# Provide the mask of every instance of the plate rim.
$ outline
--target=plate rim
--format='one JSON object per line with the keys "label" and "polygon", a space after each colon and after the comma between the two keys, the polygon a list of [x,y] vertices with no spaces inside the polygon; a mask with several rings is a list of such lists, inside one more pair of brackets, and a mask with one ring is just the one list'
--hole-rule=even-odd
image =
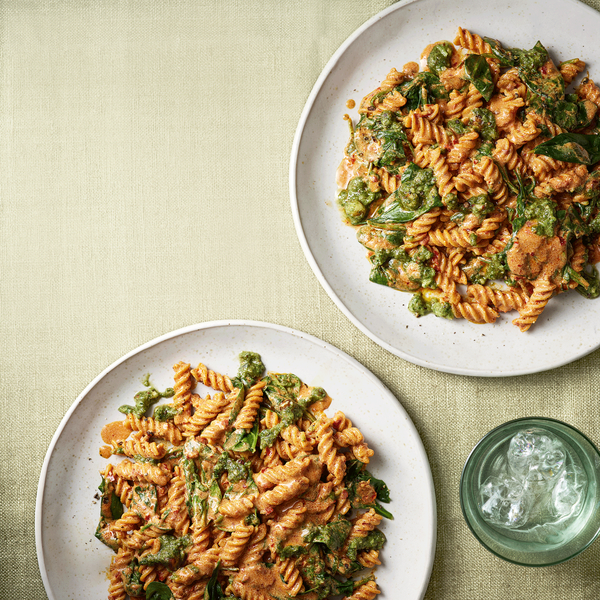
{"label": "plate rim", "polygon": [[79,405],[94,387],[109,373],[133,356],[170,339],[195,331],[222,327],[237,326],[269,329],[308,341],[321,347],[347,362],[362,372],[372,383],[393,400],[415,438],[415,451],[419,459],[428,466],[425,483],[431,500],[431,512],[432,534],[429,543],[430,552],[426,572],[419,598],[423,599],[428,587],[436,554],[437,538],[437,502],[431,466],[421,437],[412,419],[402,404],[383,382],[366,367],[347,353],[326,341],[296,329],[268,322],[242,319],[233,320],[216,320],[193,324],[164,334],[144,343],[123,355],[107,367],[90,382],[76,398],[61,420],[51,440],[45,455],[37,487],[35,511],[35,540],[38,565],[45,590],[49,600],[56,600],[48,578],[43,546],[42,513],[48,468],[54,450],[69,420]]}
{"label": "plate rim", "polygon": [[[305,234],[300,213],[297,193],[299,150],[306,124],[317,97],[324,83],[348,48],[368,29],[380,20],[392,13],[421,0],[402,0],[377,13],[354,31],[336,50],[324,67],[312,88],[302,111],[294,136],[290,158],[289,179],[290,202],[295,229],[304,254],[314,274],[330,298],[348,319],[363,333],[379,346],[410,363],[436,371],[459,375],[488,378],[521,376],[549,371],[574,362],[592,353],[600,348],[600,338],[594,347],[584,349],[567,358],[561,358],[557,352],[555,362],[544,366],[503,371],[480,370],[463,367],[454,367],[416,357],[386,342],[374,333],[353,314],[327,281],[312,252]],[[575,5],[599,17],[600,13],[580,0],[563,0],[563,2]]]}

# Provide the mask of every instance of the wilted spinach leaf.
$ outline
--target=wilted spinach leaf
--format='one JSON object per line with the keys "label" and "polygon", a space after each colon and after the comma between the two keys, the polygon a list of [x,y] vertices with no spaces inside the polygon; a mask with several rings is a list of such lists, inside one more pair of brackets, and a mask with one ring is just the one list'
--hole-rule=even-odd
{"label": "wilted spinach leaf", "polygon": [[440,71],[447,69],[451,63],[451,58],[453,50],[453,46],[448,42],[442,42],[435,45],[428,54],[427,61],[427,65],[430,71],[438,75]]}
{"label": "wilted spinach leaf", "polygon": [[474,54],[470,54],[466,59],[464,64],[466,77],[480,93],[486,101],[490,100],[494,90],[494,84],[492,74],[486,59],[482,56]]}
{"label": "wilted spinach leaf", "polygon": [[408,100],[404,108],[408,110],[414,110],[426,104],[434,103],[436,100],[448,98],[448,93],[438,76],[434,73],[429,71],[424,71],[419,73],[411,80],[405,82],[397,88],[400,92]]}
{"label": "wilted spinach leaf", "polygon": [[558,135],[537,146],[534,150],[535,154],[540,154],[548,156],[557,160],[587,165],[594,164],[600,160],[600,136],[565,132]]}
{"label": "wilted spinach leaf", "polygon": [[152,581],[146,589],[146,600],[172,600],[173,596],[171,591],[169,587],[165,584],[157,581]]}
{"label": "wilted spinach leaf", "polygon": [[375,216],[369,223],[383,226],[390,224],[404,223],[415,219],[435,207],[441,207],[442,203],[439,195],[433,170],[428,168],[422,169],[412,162],[403,172],[400,185],[394,193],[390,195],[391,203],[379,209]]}

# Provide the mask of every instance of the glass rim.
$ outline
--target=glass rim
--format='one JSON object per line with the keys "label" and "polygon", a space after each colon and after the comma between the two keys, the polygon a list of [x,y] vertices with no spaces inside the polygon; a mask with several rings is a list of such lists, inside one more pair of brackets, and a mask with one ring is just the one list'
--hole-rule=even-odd
{"label": "glass rim", "polygon": [[573,431],[581,436],[588,442],[595,452],[596,456],[600,459],[600,450],[588,436],[575,427],[563,421],[549,417],[534,416],[530,417],[521,417],[507,421],[497,426],[485,434],[475,445],[467,457],[461,472],[459,487],[459,495],[461,510],[465,522],[475,538],[486,550],[503,560],[516,565],[536,568],[556,565],[567,561],[573,558],[585,550],[597,539],[600,534],[600,524],[594,535],[583,546],[573,553],[561,559],[537,564],[528,563],[508,558],[502,554],[489,547],[476,532],[467,515],[463,498],[463,489],[466,469],[478,448],[491,436],[496,432],[510,425],[521,422],[532,421],[544,421],[561,425]]}

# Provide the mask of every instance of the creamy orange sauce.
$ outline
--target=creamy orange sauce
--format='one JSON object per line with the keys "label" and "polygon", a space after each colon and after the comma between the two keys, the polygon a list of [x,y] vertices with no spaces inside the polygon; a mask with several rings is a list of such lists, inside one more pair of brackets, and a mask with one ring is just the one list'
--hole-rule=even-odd
{"label": "creamy orange sauce", "polygon": [[358,161],[352,159],[346,156],[344,156],[336,172],[336,183],[339,189],[346,189],[350,180],[357,175],[359,165]]}
{"label": "creamy orange sauce", "polygon": [[131,428],[127,421],[116,421],[107,424],[102,428],[101,433],[102,440],[107,444],[112,444],[113,441],[118,442],[127,439],[131,432]]}
{"label": "creamy orange sauce", "polygon": [[374,137],[371,130],[363,127],[357,129],[354,136],[354,141],[358,156],[365,162],[373,162],[378,159],[381,152],[381,141]]}
{"label": "creamy orange sauce", "polygon": [[463,65],[455,67],[451,67],[440,72],[439,76],[441,82],[447,90],[459,89],[463,87],[465,83],[465,70]]}
{"label": "creamy orange sauce", "polygon": [[349,109],[351,109],[355,108],[356,104],[354,100],[353,99],[349,99],[346,103],[346,107]]}
{"label": "creamy orange sauce", "polygon": [[518,231],[513,245],[507,254],[507,262],[510,269],[515,275],[531,280],[541,277],[549,279],[562,269],[566,263],[567,258],[566,251],[566,245],[556,236],[549,238],[536,234],[533,229],[536,221],[529,221]]}

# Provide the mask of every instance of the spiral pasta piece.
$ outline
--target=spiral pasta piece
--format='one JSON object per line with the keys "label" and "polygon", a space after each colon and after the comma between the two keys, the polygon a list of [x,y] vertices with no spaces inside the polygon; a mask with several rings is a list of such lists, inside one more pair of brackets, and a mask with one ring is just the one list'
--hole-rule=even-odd
{"label": "spiral pasta piece", "polygon": [[276,566],[285,585],[288,590],[289,596],[294,597],[298,595],[304,588],[304,584],[298,568],[296,567],[295,562],[291,557],[283,560],[278,559]]}
{"label": "spiral pasta piece", "polygon": [[[157,565],[143,564],[141,561],[139,566],[140,580],[143,585],[144,590],[148,589],[149,584],[156,580],[157,576]],[[140,558],[144,558],[151,554],[157,554],[160,549],[160,542],[157,540],[153,540],[140,554]]]}
{"label": "spiral pasta piece", "polygon": [[150,483],[163,486],[169,482],[171,475],[169,471],[151,463],[144,463],[132,462],[127,459],[125,459],[114,466],[115,473],[125,479],[132,481],[138,481]]}
{"label": "spiral pasta piece", "polygon": [[165,511],[164,522],[174,530],[178,536],[183,536],[187,534],[190,526],[190,519],[186,504],[186,489],[185,478],[179,466],[174,467],[174,475],[171,481],[168,492],[168,499]]}
{"label": "spiral pasta piece", "polygon": [[497,206],[501,206],[506,202],[509,193],[507,187],[497,166],[494,162],[493,159],[487,156],[483,156],[478,162],[474,163],[474,170],[482,176],[487,185],[493,200]]}
{"label": "spiral pasta piece", "polygon": [[130,412],[125,421],[134,431],[140,431],[158,438],[167,440],[174,445],[179,445],[182,439],[181,433],[175,425],[166,421],[162,422],[156,421],[151,418],[140,418]]}
{"label": "spiral pasta piece", "polygon": [[471,33],[469,30],[459,27],[453,43],[473,53],[480,54],[487,54],[491,53],[491,48],[489,44],[482,39],[479,35]]}
{"label": "spiral pasta piece", "polygon": [[153,442],[144,441],[139,437],[133,437],[133,438],[119,442],[115,441],[112,442],[114,454],[122,454],[131,458],[137,456],[159,460],[165,456],[167,450],[164,444]]}
{"label": "spiral pasta piece", "polygon": [[120,534],[124,535],[128,532],[137,529],[141,524],[143,520],[136,512],[131,511],[127,511],[118,519],[112,522],[110,526],[113,531]]}
{"label": "spiral pasta piece", "polygon": [[380,592],[375,581],[372,580],[360,586],[354,591],[352,595],[346,597],[342,600],[373,600]]}
{"label": "spiral pasta piece", "polygon": [[408,130],[412,138],[411,140],[414,145],[423,144],[430,144],[437,143],[444,146],[448,146],[449,140],[448,134],[443,128],[433,123],[427,118],[413,111],[404,120],[404,125]]}
{"label": "spiral pasta piece", "polygon": [[268,512],[272,507],[280,505],[299,495],[309,487],[309,480],[305,477],[298,477],[298,478],[278,484],[274,488],[260,494],[255,503],[258,510],[262,513]]}
{"label": "spiral pasta piece", "polygon": [[477,132],[470,132],[461,136],[456,143],[447,154],[447,162],[453,164],[459,164],[465,161],[469,157],[476,147],[478,143],[479,135]]}
{"label": "spiral pasta piece", "polygon": [[522,331],[527,331],[538,319],[556,289],[556,285],[545,279],[540,279],[535,282],[533,292],[525,305],[520,311],[520,316],[512,322]]}
{"label": "spiral pasta piece", "polygon": [[233,533],[227,540],[220,553],[220,559],[224,568],[235,566],[237,563],[252,535],[255,531],[255,527],[253,526],[238,525]]}
{"label": "spiral pasta piece", "polygon": [[423,244],[427,241],[429,232],[436,223],[442,211],[442,208],[435,208],[415,219],[407,228],[407,233],[408,239],[406,240],[405,247],[410,250]]}
{"label": "spiral pasta piece", "polygon": [[450,93],[449,99],[444,108],[444,116],[447,121],[457,119],[462,117],[462,114],[467,104],[467,94],[453,89]]}
{"label": "spiral pasta piece", "polygon": [[170,528],[160,521],[151,521],[144,526],[144,528],[134,531],[134,533],[123,540],[123,545],[131,549],[140,549],[147,543],[152,540],[161,536],[170,531]]}
{"label": "spiral pasta piece", "polygon": [[382,563],[379,559],[379,550],[366,550],[358,553],[357,558],[358,562],[365,568],[374,568]]}
{"label": "spiral pasta piece", "polygon": [[383,90],[391,90],[395,87],[401,84],[406,78],[405,72],[399,72],[393,67],[382,82],[380,88]]}
{"label": "spiral pasta piece", "polygon": [[491,323],[495,322],[498,316],[498,312],[495,310],[487,306],[481,305],[475,302],[459,302],[459,303],[452,305],[452,310],[456,318],[464,318],[469,321],[476,324]]}
{"label": "spiral pasta piece", "polygon": [[318,438],[318,450],[320,461],[326,465],[330,476],[334,484],[339,484],[343,479],[346,469],[345,458],[337,452],[333,439],[333,431],[331,427],[331,420],[326,418],[320,418],[316,423],[315,431]]}
{"label": "spiral pasta piece", "polygon": [[385,111],[390,111],[395,112],[399,110],[407,103],[407,99],[398,91],[394,90],[383,99],[383,100],[377,107],[373,113],[375,115],[380,114]]}
{"label": "spiral pasta piece", "polygon": [[214,371],[207,368],[202,362],[197,367],[190,372],[197,381],[215,390],[227,393],[231,392],[234,388],[233,384],[228,376],[224,376]]}
{"label": "spiral pasta piece", "polygon": [[397,190],[400,184],[400,178],[395,175],[390,174],[385,168],[374,168],[373,171],[379,178],[379,184],[384,191],[389,194]]}
{"label": "spiral pasta piece", "polygon": [[512,127],[508,133],[507,138],[514,146],[518,148],[522,146],[526,143],[536,138],[540,133],[540,131],[531,117],[528,115],[527,119],[521,124],[517,124]]}
{"label": "spiral pasta piece", "polygon": [[576,89],[577,94],[581,99],[590,101],[597,106],[600,107],[600,90],[590,77],[586,77],[582,82]]}
{"label": "spiral pasta piece", "polygon": [[230,399],[221,392],[218,392],[212,396],[208,395],[200,402],[196,402],[196,411],[188,421],[184,424],[183,429],[185,437],[192,437],[197,435],[215,419],[223,410],[230,403]]}
{"label": "spiral pasta piece", "polygon": [[453,192],[455,188],[454,181],[447,162],[440,147],[428,150],[428,166],[433,170],[436,180],[440,196],[443,197]]}
{"label": "spiral pasta piece", "polygon": [[470,118],[472,114],[474,109],[483,107],[483,98],[481,94],[472,83],[469,86],[467,93],[465,97],[465,106],[463,110],[461,115],[461,119],[463,123],[467,123]]}
{"label": "spiral pasta piece", "polygon": [[502,290],[482,285],[469,285],[467,288],[467,295],[471,301],[475,302],[481,305],[491,306],[500,312],[505,312],[522,309],[525,305],[527,301],[527,297],[520,291],[513,289]]}
{"label": "spiral pasta piece", "polygon": [[577,76],[580,73],[585,69],[586,63],[579,59],[575,59],[563,62],[559,66],[559,70],[564,80],[566,85],[570,84]]}
{"label": "spiral pasta piece", "polygon": [[251,429],[253,425],[263,398],[263,390],[266,384],[264,380],[251,387],[245,397],[244,404],[237,417],[234,423],[234,429]]}

